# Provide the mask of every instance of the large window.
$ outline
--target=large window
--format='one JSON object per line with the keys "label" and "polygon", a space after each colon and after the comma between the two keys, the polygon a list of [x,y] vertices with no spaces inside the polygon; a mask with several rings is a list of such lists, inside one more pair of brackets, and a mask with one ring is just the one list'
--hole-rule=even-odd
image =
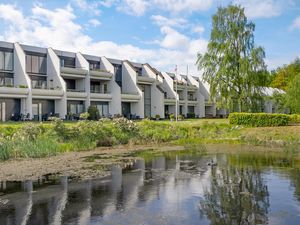
{"label": "large window", "polygon": [[75,114],[80,114],[84,112],[84,106],[83,101],[68,101],[68,113]]}
{"label": "large window", "polygon": [[0,71],[0,86],[13,86],[14,84],[13,74],[11,73],[1,73]]}
{"label": "large window", "polygon": [[99,70],[100,68],[100,61],[89,61],[89,64],[90,70]]}
{"label": "large window", "polygon": [[99,112],[99,115],[102,117],[107,117],[109,114],[109,106],[108,102],[94,102],[96,103],[91,103],[96,106]]}
{"label": "large window", "polygon": [[75,58],[71,57],[66,57],[62,56],[60,57],[61,67],[64,67],[75,68]]}
{"label": "large window", "polygon": [[115,76],[115,80],[118,85],[122,88],[122,65],[117,64],[113,64],[114,68]]}
{"label": "large window", "polygon": [[1,50],[0,48],[0,70],[12,71],[13,69],[13,54],[12,50]]}
{"label": "large window", "polygon": [[46,77],[40,76],[30,76],[31,80],[32,88],[43,89],[47,89],[47,81]]}
{"label": "large window", "polygon": [[45,75],[47,72],[47,56],[45,55],[35,55],[27,54],[26,57],[26,72],[30,74],[41,74]]}

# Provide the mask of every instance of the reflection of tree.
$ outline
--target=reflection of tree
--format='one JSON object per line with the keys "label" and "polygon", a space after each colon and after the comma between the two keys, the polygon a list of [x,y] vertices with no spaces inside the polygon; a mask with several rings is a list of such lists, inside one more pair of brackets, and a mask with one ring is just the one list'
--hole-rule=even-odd
{"label": "reflection of tree", "polygon": [[294,193],[296,198],[297,198],[298,201],[300,201],[300,175],[299,177],[300,172],[299,168],[294,168],[288,171],[288,172],[290,176],[291,183],[294,187],[295,189],[295,193]]}
{"label": "reflection of tree", "polygon": [[201,201],[201,212],[211,221],[211,225],[242,225],[267,224],[267,215],[269,204],[268,191],[266,186],[259,171],[242,168],[226,168],[219,170],[213,167],[211,176],[210,189],[205,192],[203,201]]}

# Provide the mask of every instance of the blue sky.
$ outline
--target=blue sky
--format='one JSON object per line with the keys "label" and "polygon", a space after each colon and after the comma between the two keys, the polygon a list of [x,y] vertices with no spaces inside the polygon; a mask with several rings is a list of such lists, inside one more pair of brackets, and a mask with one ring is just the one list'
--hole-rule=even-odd
{"label": "blue sky", "polygon": [[85,53],[113,58],[127,59],[139,62],[148,62],[159,69],[172,72],[177,64],[180,72],[185,73],[188,64],[189,70],[194,75],[200,75],[195,66],[196,54],[205,52],[211,29],[211,17],[216,11],[218,6],[225,6],[230,3],[239,4],[245,7],[246,14],[256,25],[255,37],[256,45],[264,46],[266,53],[266,62],[269,69],[273,69],[280,65],[288,63],[300,55],[300,0],[97,0],[70,0],[66,1],[52,0],[38,0],[32,1],[28,0],[2,1],[0,3],[0,40],[16,42],[27,44]]}

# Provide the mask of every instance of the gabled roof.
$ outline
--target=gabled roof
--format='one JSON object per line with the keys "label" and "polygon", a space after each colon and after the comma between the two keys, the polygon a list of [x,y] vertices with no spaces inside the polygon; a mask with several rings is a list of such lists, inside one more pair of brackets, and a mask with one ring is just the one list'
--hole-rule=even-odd
{"label": "gabled roof", "polygon": [[267,95],[265,96],[270,96],[270,97],[274,95],[275,93],[284,94],[285,94],[285,91],[282,90],[277,88],[267,87],[263,87],[262,90],[263,94]]}
{"label": "gabled roof", "polygon": [[143,64],[147,66],[151,69],[149,70],[153,70],[151,71],[156,74],[157,75],[159,75],[163,80],[164,78],[160,71],[159,71],[155,68],[150,65],[150,64],[147,63]]}

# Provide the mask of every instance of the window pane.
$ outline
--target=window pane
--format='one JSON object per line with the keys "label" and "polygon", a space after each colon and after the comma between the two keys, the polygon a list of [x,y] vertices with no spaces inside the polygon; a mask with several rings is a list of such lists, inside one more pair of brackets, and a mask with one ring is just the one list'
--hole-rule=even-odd
{"label": "window pane", "polygon": [[37,56],[31,56],[32,58],[32,71],[30,72],[35,73],[39,73],[39,62],[38,61],[39,57]]}
{"label": "window pane", "polygon": [[76,105],[74,104],[70,104],[70,111],[72,114],[76,114],[77,113],[76,110]]}
{"label": "window pane", "polygon": [[4,68],[4,52],[0,51],[0,69],[3,70]]}
{"label": "window pane", "polygon": [[30,55],[26,55],[26,71],[27,73],[31,73],[32,70],[31,65],[31,56]]}
{"label": "window pane", "polygon": [[13,78],[7,78],[9,77],[5,78],[5,85],[8,86],[13,86]]}
{"label": "window pane", "polygon": [[44,74],[48,73],[47,72],[47,57],[39,57],[39,73]]}
{"label": "window pane", "polygon": [[78,114],[83,113],[84,109],[84,106],[82,104],[78,104],[77,107],[77,112]]}
{"label": "window pane", "polygon": [[13,53],[9,52],[5,52],[5,70],[13,70]]}
{"label": "window pane", "polygon": [[38,104],[32,104],[32,111],[33,115],[39,115],[38,108]]}
{"label": "window pane", "polygon": [[108,116],[109,112],[108,109],[108,105],[103,105],[103,114],[104,116]]}

